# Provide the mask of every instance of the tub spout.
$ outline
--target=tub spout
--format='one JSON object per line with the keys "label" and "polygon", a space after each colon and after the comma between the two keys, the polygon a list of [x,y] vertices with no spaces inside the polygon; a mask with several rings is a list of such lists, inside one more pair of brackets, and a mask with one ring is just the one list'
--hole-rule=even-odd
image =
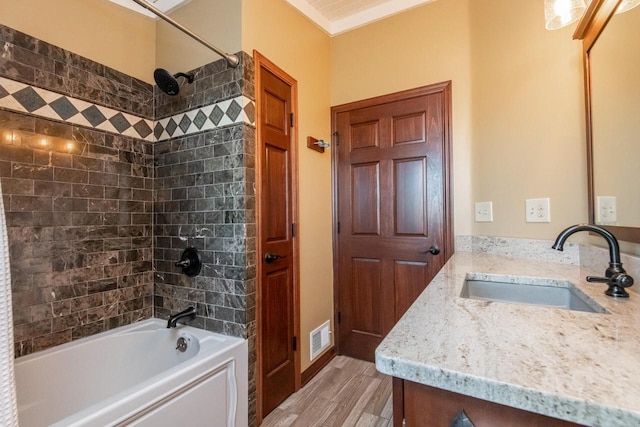
{"label": "tub spout", "polygon": [[196,315],[196,311],[195,307],[191,306],[189,308],[169,317],[167,325],[167,328],[176,328],[178,320],[185,318],[189,318],[189,320],[195,319]]}

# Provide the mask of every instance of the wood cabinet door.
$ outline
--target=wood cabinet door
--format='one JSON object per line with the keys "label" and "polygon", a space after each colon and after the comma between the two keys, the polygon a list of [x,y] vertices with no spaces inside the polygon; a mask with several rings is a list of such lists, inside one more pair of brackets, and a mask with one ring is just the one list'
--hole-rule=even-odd
{"label": "wood cabinet door", "polygon": [[574,423],[471,397],[396,378],[394,378],[394,427],[451,427],[453,421],[463,409],[469,420],[477,427],[580,427]]}
{"label": "wood cabinet door", "polygon": [[450,213],[447,208],[448,188],[448,158],[450,85],[444,84],[412,91],[374,104],[334,110],[334,127],[337,133],[337,175],[338,267],[339,353],[373,362],[375,348],[450,257]]}

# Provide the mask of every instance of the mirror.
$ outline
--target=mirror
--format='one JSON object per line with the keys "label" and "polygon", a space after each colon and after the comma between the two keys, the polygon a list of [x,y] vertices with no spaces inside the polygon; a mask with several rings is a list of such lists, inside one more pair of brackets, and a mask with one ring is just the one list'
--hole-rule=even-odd
{"label": "mirror", "polygon": [[640,65],[640,47],[637,42],[640,38],[640,6],[622,13],[614,14],[619,0],[594,0],[587,11],[574,37],[583,39],[585,58],[587,117],[589,188],[589,215],[591,223],[601,225],[609,229],[621,240],[640,243],[640,182],[637,172],[640,161]]}

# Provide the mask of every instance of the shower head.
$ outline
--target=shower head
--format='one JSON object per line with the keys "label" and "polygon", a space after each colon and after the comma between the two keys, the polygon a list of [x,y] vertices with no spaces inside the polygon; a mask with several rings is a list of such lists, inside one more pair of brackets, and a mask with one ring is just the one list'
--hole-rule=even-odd
{"label": "shower head", "polygon": [[177,81],[178,77],[185,77],[190,85],[193,81],[195,77],[191,74],[187,74],[179,72],[173,75],[164,69],[159,68],[154,71],[154,79],[157,85],[162,91],[171,96],[177,95],[179,92],[179,85]]}

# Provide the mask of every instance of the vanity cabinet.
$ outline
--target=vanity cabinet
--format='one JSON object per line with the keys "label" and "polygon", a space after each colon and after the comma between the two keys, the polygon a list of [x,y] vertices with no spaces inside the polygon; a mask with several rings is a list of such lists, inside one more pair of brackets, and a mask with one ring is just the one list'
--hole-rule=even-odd
{"label": "vanity cabinet", "polygon": [[452,422],[463,409],[471,422],[477,427],[575,427],[580,425],[569,422],[467,396],[393,377],[393,401],[394,427],[449,427],[453,426]]}

